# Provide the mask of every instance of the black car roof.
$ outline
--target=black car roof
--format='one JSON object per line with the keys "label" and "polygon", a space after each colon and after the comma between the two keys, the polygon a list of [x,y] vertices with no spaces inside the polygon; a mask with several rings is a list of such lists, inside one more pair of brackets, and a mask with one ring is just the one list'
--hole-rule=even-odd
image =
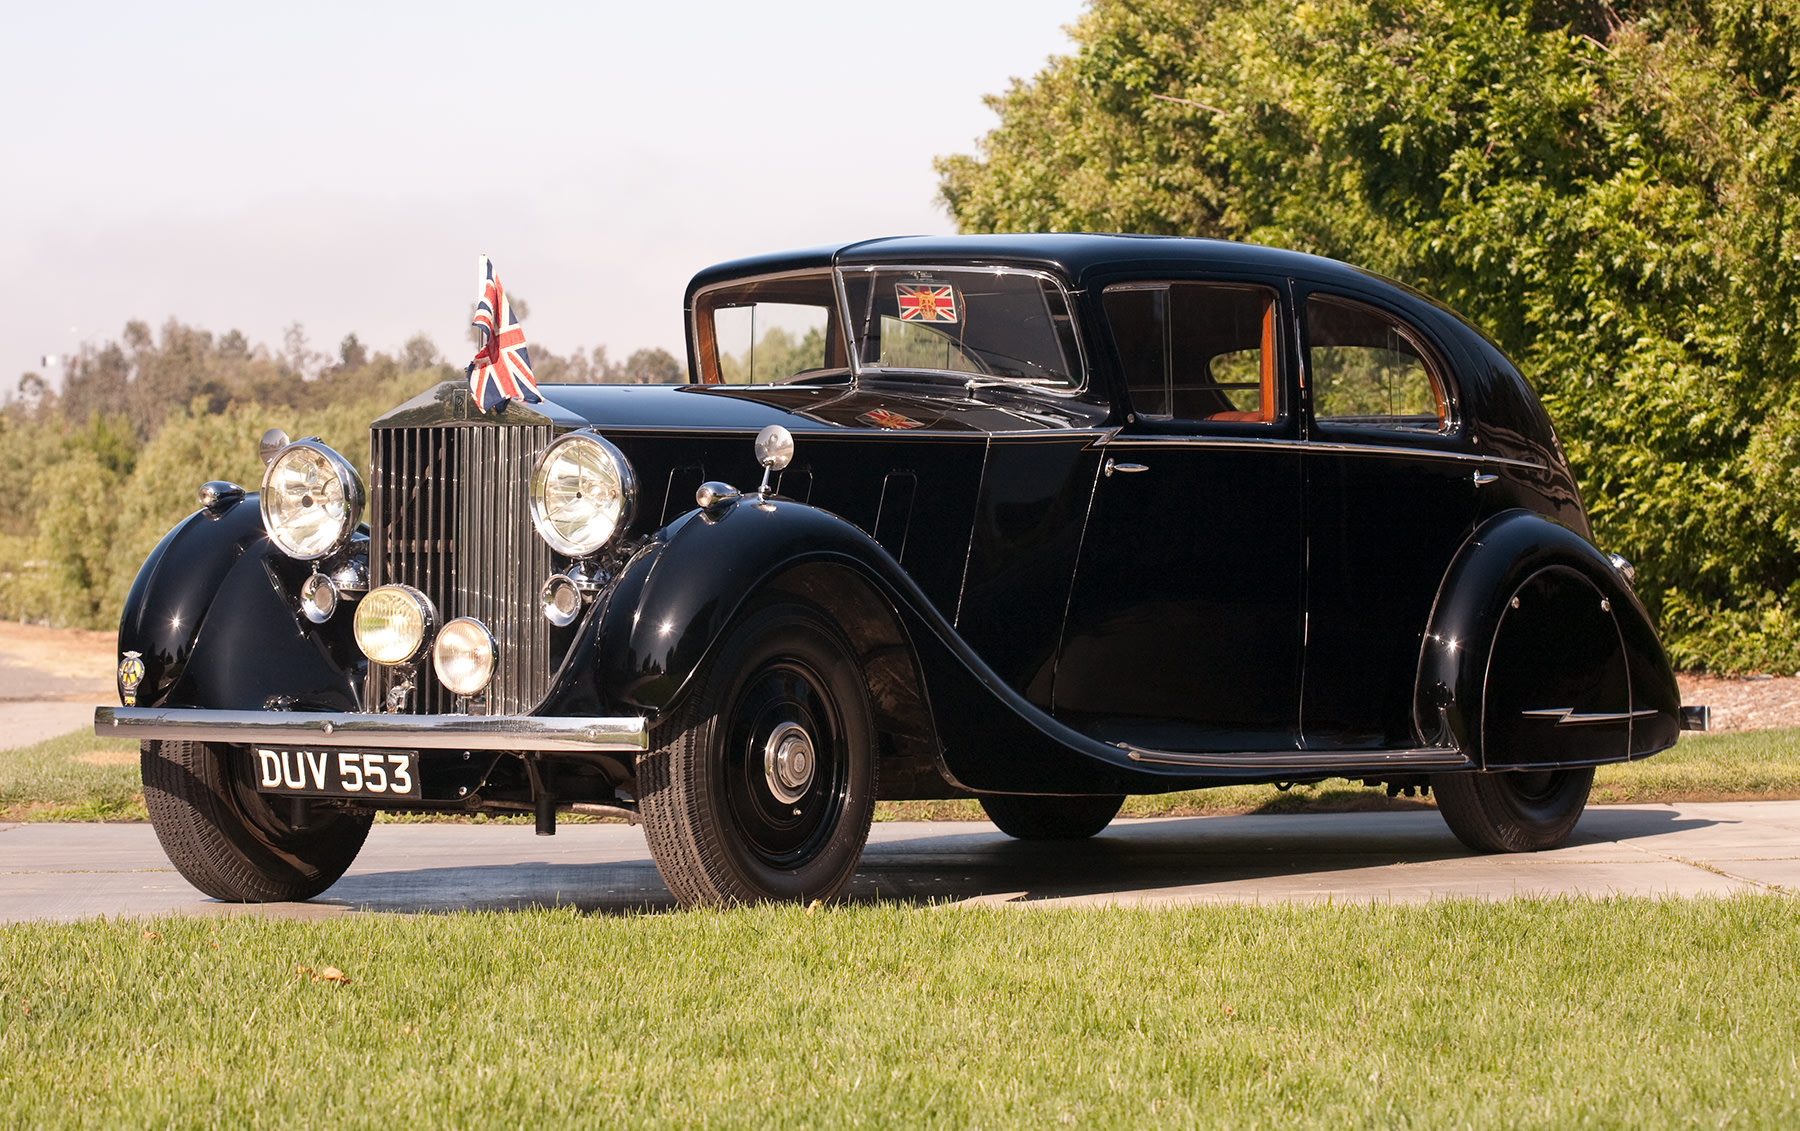
{"label": "black car roof", "polygon": [[1110,268],[1141,267],[1162,262],[1307,276],[1316,279],[1367,280],[1380,277],[1332,259],[1251,244],[1187,237],[1084,233],[887,237],[749,257],[718,264],[699,272],[690,283],[686,298],[711,284],[737,278],[846,265],[955,262],[1033,264],[1053,269],[1080,285],[1085,275]]}

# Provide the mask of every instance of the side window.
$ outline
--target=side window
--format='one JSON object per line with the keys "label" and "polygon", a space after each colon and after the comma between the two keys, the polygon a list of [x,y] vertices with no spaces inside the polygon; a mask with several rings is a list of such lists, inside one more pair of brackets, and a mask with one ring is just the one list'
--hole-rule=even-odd
{"label": "side window", "polygon": [[813,372],[847,368],[848,362],[838,322],[835,291],[829,274],[761,280],[707,291],[696,300],[695,328],[703,384],[762,384],[780,382]]}
{"label": "side window", "polygon": [[1132,412],[1142,419],[1209,421],[1270,424],[1280,417],[1277,377],[1275,293],[1264,288],[1203,283],[1131,284],[1106,289],[1103,303],[1117,352],[1122,360]]}
{"label": "side window", "polygon": [[1447,401],[1441,381],[1416,332],[1385,312],[1348,300],[1316,295],[1309,298],[1306,305],[1308,352],[1315,418],[1323,426],[1377,427],[1421,431],[1441,431],[1448,423]]}

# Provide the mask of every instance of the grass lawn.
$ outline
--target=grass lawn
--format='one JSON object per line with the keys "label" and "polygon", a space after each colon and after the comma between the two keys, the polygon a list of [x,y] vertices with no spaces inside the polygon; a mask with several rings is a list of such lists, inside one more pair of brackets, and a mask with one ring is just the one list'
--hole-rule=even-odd
{"label": "grass lawn", "polygon": [[53,820],[145,820],[137,742],[99,738],[87,729],[20,748],[0,751],[0,820],[16,821]]}
{"label": "grass lawn", "polygon": [[[1687,800],[1767,800],[1800,798],[1800,728],[1684,737],[1675,748],[1641,762],[1600,768],[1592,796],[1592,803],[1648,803]],[[145,820],[135,743],[77,732],[24,748],[0,751],[0,820]],[[1317,811],[1418,807],[1430,801],[1386,798],[1384,791],[1340,778],[1283,792],[1272,786],[1246,786],[1128,798],[1125,816],[1154,816],[1256,812]],[[876,819],[982,820],[979,804],[972,800],[886,803],[879,805]],[[529,823],[530,816],[487,818],[510,823]],[[437,819],[383,814],[381,820]],[[564,815],[564,821],[581,822],[594,819]]]}
{"label": "grass lawn", "polygon": [[1800,1118],[1800,902],[1765,896],[1722,900],[1449,902],[1418,906],[1034,912],[881,907],[753,910],[591,918],[568,911],[268,922],[254,916],[0,927],[0,1126],[369,1126],[1057,1126],[1793,1126]]}

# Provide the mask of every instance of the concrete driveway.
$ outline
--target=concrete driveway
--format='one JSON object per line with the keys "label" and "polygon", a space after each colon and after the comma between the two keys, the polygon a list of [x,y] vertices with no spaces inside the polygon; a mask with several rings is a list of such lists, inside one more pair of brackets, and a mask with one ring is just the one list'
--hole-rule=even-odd
{"label": "concrete driveway", "polygon": [[[876,826],[850,896],[922,904],[989,904],[1036,907],[1119,905],[1171,906],[1256,902],[1410,902],[1459,897],[1498,899],[1520,896],[1697,896],[1768,890],[1800,893],[1800,801],[1597,807],[1589,810],[1567,848],[1525,856],[1477,857],[1460,847],[1434,812],[1207,817],[1121,820],[1096,839],[1071,846],[1015,843],[986,823],[885,822]],[[72,920],[102,915],[257,913],[309,919],[356,913],[413,913],[567,905],[602,914],[671,907],[638,829],[620,825],[565,825],[554,838],[536,838],[529,826],[377,825],[351,872],[316,901],[246,909],[218,903],[198,894],[173,871],[148,825],[34,824],[0,826],[0,921]]]}
{"label": "concrete driveway", "polygon": [[[1069,845],[1015,843],[986,823],[882,823],[875,827],[850,897],[924,904],[1091,905],[1179,905],[1241,902],[1414,901],[1451,897],[1506,898],[1518,895],[1719,895],[1741,890],[1800,891],[1800,801],[1592,808],[1565,849],[1527,856],[1476,857],[1457,843],[1434,811],[1120,820],[1092,841]],[[555,838],[536,838],[529,826],[377,825],[354,868],[319,900],[257,908],[257,913],[314,918],[360,912],[425,912],[567,905],[602,913],[672,906],[638,829],[616,825],[564,825]],[[206,899],[174,872],[148,825],[0,824],[0,921],[71,920],[101,915],[210,914],[244,910]],[[112,642],[108,634],[55,631],[0,622],[0,746],[20,746],[91,725],[93,703],[112,701]]]}

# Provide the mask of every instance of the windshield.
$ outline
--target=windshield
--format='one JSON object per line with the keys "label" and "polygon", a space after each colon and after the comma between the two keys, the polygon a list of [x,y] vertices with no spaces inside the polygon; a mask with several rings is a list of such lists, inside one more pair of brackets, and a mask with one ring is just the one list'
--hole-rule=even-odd
{"label": "windshield", "polygon": [[853,347],[860,370],[902,370],[943,372],[1073,390],[1081,385],[1080,361],[1066,299],[1055,282],[1030,272],[990,269],[868,269],[843,272]]}

